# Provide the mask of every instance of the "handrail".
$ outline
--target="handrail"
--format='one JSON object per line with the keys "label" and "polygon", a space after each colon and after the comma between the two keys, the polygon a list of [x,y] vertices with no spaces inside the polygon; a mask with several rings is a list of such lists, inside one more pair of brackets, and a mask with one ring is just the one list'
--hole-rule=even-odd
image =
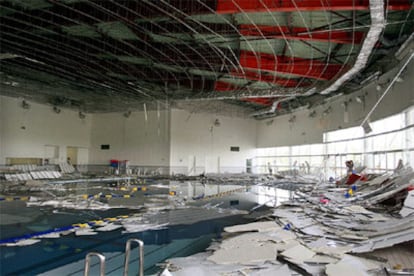
{"label": "handrail", "polygon": [[100,276],[104,276],[105,274],[105,256],[99,253],[95,252],[91,252],[87,254],[85,258],[85,263],[84,276],[89,276],[90,266],[90,259],[92,256],[96,256],[99,258],[100,264]]}
{"label": "handrail", "polygon": [[125,253],[124,272],[123,276],[128,276],[129,263],[131,247],[131,243],[134,242],[138,243],[139,249],[139,276],[144,276],[144,245],[143,241],[142,241],[138,239],[129,239],[126,244]]}

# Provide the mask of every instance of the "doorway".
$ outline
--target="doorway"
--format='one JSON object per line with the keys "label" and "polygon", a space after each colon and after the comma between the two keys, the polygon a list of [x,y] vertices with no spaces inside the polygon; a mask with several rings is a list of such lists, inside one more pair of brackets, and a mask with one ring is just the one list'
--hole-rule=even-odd
{"label": "doorway", "polygon": [[69,147],[68,145],[66,154],[67,158],[67,163],[73,165],[77,165],[78,161],[78,148],[76,147]]}

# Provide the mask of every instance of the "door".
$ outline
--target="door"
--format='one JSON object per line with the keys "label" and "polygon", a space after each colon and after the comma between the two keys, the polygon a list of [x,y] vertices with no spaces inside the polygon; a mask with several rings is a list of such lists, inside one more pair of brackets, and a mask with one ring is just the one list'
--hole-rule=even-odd
{"label": "door", "polygon": [[252,173],[252,159],[246,159],[246,173]]}
{"label": "door", "polygon": [[205,160],[205,173],[220,173],[220,157],[214,156],[207,156]]}
{"label": "door", "polygon": [[71,164],[72,165],[77,165],[78,163],[78,148],[76,147],[67,147],[67,163]]}

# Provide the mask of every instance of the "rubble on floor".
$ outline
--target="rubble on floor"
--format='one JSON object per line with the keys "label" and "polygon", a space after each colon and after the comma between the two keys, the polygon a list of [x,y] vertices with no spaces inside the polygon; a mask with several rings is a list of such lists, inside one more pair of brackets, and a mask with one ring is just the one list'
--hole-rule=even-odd
{"label": "rubble on floor", "polygon": [[[390,248],[395,245],[414,240],[414,174],[411,168],[400,169],[392,174],[376,175],[363,175],[363,168],[360,168],[356,181],[349,182],[350,178],[356,179],[353,174],[335,184],[320,184],[297,191],[294,198],[273,209],[273,212],[257,222],[224,228],[226,237],[220,242],[214,243],[203,253],[188,257],[171,259],[161,265],[165,268],[161,275],[332,275],[413,275],[414,260],[406,267],[391,267],[386,260],[367,254],[382,248]],[[414,254],[414,242],[412,249]]]}

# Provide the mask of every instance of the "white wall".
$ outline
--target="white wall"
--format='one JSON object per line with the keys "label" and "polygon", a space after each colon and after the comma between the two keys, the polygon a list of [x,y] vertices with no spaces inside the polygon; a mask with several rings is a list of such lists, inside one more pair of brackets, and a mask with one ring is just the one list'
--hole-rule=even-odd
{"label": "white wall", "polygon": [[[190,156],[194,156],[197,169],[193,174],[198,174],[204,172],[206,168],[208,172],[223,172],[239,173],[246,170],[246,159],[254,156],[256,144],[256,124],[255,120],[228,117],[211,114],[196,114],[181,110],[172,110],[171,115],[171,152],[170,159],[171,173],[188,173],[188,169],[192,167]],[[236,146],[240,147],[240,152],[230,152],[230,146]],[[215,126],[214,122],[217,118],[220,122],[220,126]],[[218,170],[217,166],[221,167]]]}
{"label": "white wall", "polygon": [[[309,109],[301,110],[291,115],[282,116],[271,119],[263,120],[258,122],[257,133],[258,138],[257,143],[258,148],[317,143],[322,143],[323,139],[323,132],[349,127],[358,126],[378,100],[384,92],[387,83],[392,80],[398,69],[398,67],[384,75],[376,82],[371,83],[363,89],[350,95],[341,96],[330,102],[318,107]],[[404,82],[396,82],[371,115],[369,120],[374,121],[394,114],[400,112],[414,104],[414,62],[412,61],[408,66],[403,74]],[[345,101],[350,101],[348,104],[348,122],[345,122],[344,107],[340,105]],[[354,98],[359,95],[365,97],[365,104],[358,103]],[[330,106],[332,110],[328,115],[324,116],[321,114]],[[318,115],[314,118],[310,118],[309,115],[314,109]],[[292,115],[296,116],[295,122],[291,123],[287,122]],[[379,91],[375,88],[379,82],[383,88]]]}
{"label": "white wall", "polygon": [[46,145],[53,145],[58,147],[59,160],[55,162],[66,162],[66,147],[68,146],[85,148],[86,150],[90,145],[90,140],[91,120],[89,115],[84,119],[80,119],[77,112],[65,109],[62,109],[59,114],[54,113],[51,106],[38,104],[30,102],[30,109],[23,109],[21,106],[22,100],[14,98],[6,97],[1,96],[0,99],[0,164],[5,164],[7,157],[22,157],[45,158],[47,154]]}
{"label": "white wall", "polygon": [[[120,113],[98,114],[88,114],[85,119],[79,119],[78,112],[64,109],[60,114],[53,113],[51,106],[38,104],[30,102],[31,108],[26,110],[21,107],[21,100],[8,97],[0,97],[0,164],[5,164],[5,157],[31,157],[44,158],[49,150],[46,145],[58,146],[59,162],[66,161],[66,146],[89,149],[89,164],[109,164],[110,159],[129,160],[131,165],[152,166],[171,166],[170,171],[176,173],[188,173],[195,158],[196,168],[192,173],[197,174],[206,171],[229,172],[240,172],[245,170],[246,160],[255,156],[255,148],[314,143],[322,143],[323,132],[359,125],[368,112],[375,104],[383,92],[376,89],[377,82],[372,84],[356,93],[339,97],[334,101],[315,108],[302,110],[295,113],[296,120],[293,124],[288,122],[291,115],[277,117],[261,121],[205,114],[194,114],[181,110],[164,111],[159,113],[150,110],[146,121],[144,112],[133,112],[128,119]],[[404,82],[396,83],[371,116],[372,121],[400,112],[414,103],[414,61],[404,71]],[[344,109],[340,104],[349,99],[349,121],[344,123]],[[378,82],[384,84],[393,77],[398,68],[382,77]],[[359,104],[354,100],[357,95],[365,96],[365,105]],[[321,113],[331,105],[332,112],[325,117]],[[240,146],[240,152],[230,152],[230,146]],[[110,144],[110,150],[100,150],[101,144]],[[318,113],[314,119],[308,116],[313,109]],[[220,120],[220,126],[213,126],[216,119]],[[87,159],[84,149],[81,154],[83,160]]]}
{"label": "white wall", "polygon": [[[92,115],[92,123],[90,161],[91,164],[103,164],[108,165],[111,159],[128,160],[130,165],[151,166],[168,166],[169,162],[169,111],[164,111],[160,112],[158,117],[158,111],[148,111],[146,121],[144,112],[132,112],[128,118],[119,113],[96,114]],[[101,144],[110,144],[110,150],[101,150]]]}

